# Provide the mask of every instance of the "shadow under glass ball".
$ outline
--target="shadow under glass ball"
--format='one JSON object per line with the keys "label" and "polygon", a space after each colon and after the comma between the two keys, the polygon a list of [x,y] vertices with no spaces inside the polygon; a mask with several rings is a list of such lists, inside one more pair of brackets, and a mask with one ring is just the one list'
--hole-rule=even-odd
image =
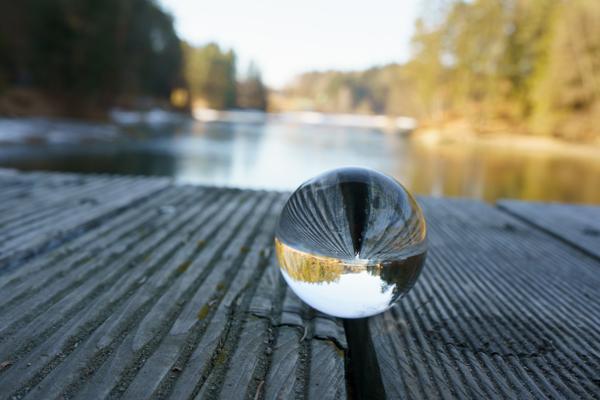
{"label": "shadow under glass ball", "polygon": [[367,317],[384,311],[411,289],[419,275],[425,260],[427,246],[425,221],[420,207],[406,189],[393,179],[381,173],[366,168],[341,168],[320,175],[302,184],[289,198],[281,213],[275,236],[276,252],[282,274],[288,284],[301,299],[318,310],[331,315],[344,318],[358,318]]}

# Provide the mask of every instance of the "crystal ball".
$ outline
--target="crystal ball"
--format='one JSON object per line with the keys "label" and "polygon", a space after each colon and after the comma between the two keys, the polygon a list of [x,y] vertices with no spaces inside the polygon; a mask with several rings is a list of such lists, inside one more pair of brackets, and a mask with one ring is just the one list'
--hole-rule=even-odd
{"label": "crystal ball", "polygon": [[410,193],[394,179],[374,170],[353,167],[336,169],[322,174],[305,182],[293,193],[284,206],[279,219],[275,237],[276,252],[282,275],[289,286],[303,301],[319,311],[341,318],[363,318],[385,311],[410,290],[416,281],[424,264],[427,248],[426,225],[421,209]]}

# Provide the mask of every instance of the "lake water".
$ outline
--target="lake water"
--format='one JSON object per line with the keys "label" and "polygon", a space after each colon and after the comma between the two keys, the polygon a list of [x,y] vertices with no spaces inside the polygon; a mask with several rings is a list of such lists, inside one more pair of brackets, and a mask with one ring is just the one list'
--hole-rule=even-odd
{"label": "lake water", "polygon": [[170,176],[181,182],[250,188],[292,190],[305,180],[328,169],[351,165],[371,167],[395,177],[414,193],[423,195],[468,197],[492,201],[501,198],[587,203],[600,203],[600,158],[591,156],[577,156],[570,152],[552,152],[501,150],[488,146],[445,144],[426,146],[403,136],[366,128],[350,128],[275,122],[259,123],[198,122],[186,119],[175,122],[147,125],[134,124],[125,126],[59,122],[36,119],[0,120],[0,166],[29,170],[38,170]]}

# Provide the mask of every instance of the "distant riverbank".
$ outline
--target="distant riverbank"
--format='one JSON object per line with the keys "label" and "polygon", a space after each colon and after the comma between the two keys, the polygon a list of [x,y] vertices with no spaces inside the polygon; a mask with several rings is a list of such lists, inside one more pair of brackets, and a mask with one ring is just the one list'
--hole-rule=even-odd
{"label": "distant riverbank", "polygon": [[518,136],[482,136],[465,134],[461,139],[418,129],[413,134],[389,133],[370,127],[354,127],[315,123],[309,124],[278,120],[272,115],[262,115],[263,121],[203,122],[158,110],[141,113],[120,110],[113,113],[113,120],[108,123],[99,123],[41,118],[24,118],[0,119],[0,166],[25,170],[43,170],[136,175],[155,175],[172,177],[178,182],[262,189],[292,190],[304,181],[326,170],[342,166],[355,165],[373,168],[396,178],[414,193],[424,195],[469,197],[493,202],[502,198],[600,204],[600,156],[589,147]]}
{"label": "distant riverbank", "polygon": [[417,122],[414,118],[398,116],[394,117],[383,115],[372,115],[337,113],[327,113],[308,111],[265,112],[258,110],[218,110],[203,108],[195,108],[192,113],[195,119],[201,122],[259,123],[272,122],[290,124],[311,125],[354,128],[377,129],[389,133],[401,132],[406,133],[412,132],[417,126]]}
{"label": "distant riverbank", "polygon": [[481,134],[466,127],[462,130],[454,129],[446,130],[442,128],[421,128],[416,130],[411,137],[413,141],[423,146],[434,147],[445,145],[461,145],[492,148],[496,151],[507,152],[513,151],[526,152],[553,153],[567,156],[600,158],[600,141],[583,143],[567,141],[550,137],[500,132]]}

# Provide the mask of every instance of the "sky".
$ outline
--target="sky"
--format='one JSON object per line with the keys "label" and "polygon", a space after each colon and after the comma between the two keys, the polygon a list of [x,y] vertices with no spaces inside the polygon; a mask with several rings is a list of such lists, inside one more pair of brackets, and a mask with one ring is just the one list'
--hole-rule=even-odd
{"label": "sky", "polygon": [[250,61],[254,61],[261,70],[263,78],[268,85],[277,88],[289,82],[301,72],[332,69],[349,70],[364,69],[368,67],[407,60],[410,54],[410,43],[415,21],[421,11],[420,0],[258,0],[253,1],[243,0],[161,0],[162,6],[174,16],[176,29],[181,38],[195,45],[200,45],[213,41],[226,48],[233,48],[238,56],[240,70],[244,70]]}

